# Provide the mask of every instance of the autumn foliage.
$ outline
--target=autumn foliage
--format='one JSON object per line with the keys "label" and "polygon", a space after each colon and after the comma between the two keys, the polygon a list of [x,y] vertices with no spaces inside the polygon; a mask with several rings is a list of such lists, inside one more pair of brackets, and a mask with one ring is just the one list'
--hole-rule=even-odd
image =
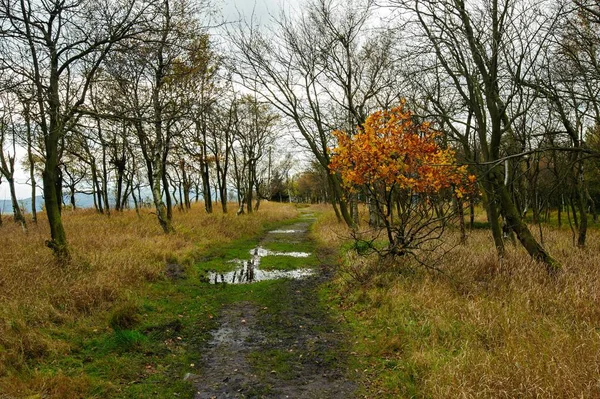
{"label": "autumn foliage", "polygon": [[378,111],[370,115],[362,126],[353,134],[340,131],[333,132],[338,144],[332,151],[330,168],[333,173],[339,173],[346,190],[364,193],[369,204],[370,212],[370,225],[386,232],[388,243],[385,253],[395,255],[414,254],[417,249],[421,251],[423,243],[430,243],[440,237],[448,220],[455,214],[462,215],[462,199],[464,195],[473,191],[475,176],[468,175],[466,166],[457,166],[454,151],[440,145],[441,134],[433,129],[428,122],[418,123],[402,101],[399,106],[388,111]]}
{"label": "autumn foliage", "polygon": [[456,166],[454,150],[441,148],[437,140],[440,134],[432,129],[428,122],[416,123],[412,114],[403,104],[388,111],[378,111],[370,115],[363,126],[353,135],[339,130],[333,133],[339,143],[333,151],[330,167],[332,171],[339,172],[347,189],[354,190],[363,186],[372,186],[385,187],[388,191],[395,188],[409,190],[414,193],[432,194],[446,188],[453,188],[461,198],[469,182],[474,182],[474,176],[467,176],[466,166]]}

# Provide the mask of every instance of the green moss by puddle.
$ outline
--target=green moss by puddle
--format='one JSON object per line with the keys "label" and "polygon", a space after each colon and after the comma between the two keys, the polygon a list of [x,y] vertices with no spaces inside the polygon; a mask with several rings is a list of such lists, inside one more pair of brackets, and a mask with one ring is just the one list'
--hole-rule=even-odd
{"label": "green moss by puddle", "polygon": [[315,255],[311,254],[310,256],[306,257],[278,256],[266,256],[260,259],[260,268],[264,270],[292,270],[309,268],[313,268],[319,265],[319,261]]}
{"label": "green moss by puddle", "polygon": [[248,359],[253,368],[261,378],[265,378],[270,375],[276,376],[279,379],[292,379],[297,375],[294,372],[294,363],[299,363],[299,353],[281,350],[279,349],[272,349],[274,350],[260,351],[256,351],[251,353]]}

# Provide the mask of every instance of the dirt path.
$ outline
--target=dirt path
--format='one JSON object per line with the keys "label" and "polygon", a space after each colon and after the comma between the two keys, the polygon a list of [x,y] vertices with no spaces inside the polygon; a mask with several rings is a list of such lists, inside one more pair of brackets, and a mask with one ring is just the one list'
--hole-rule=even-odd
{"label": "dirt path", "polygon": [[[319,272],[313,276],[298,280],[278,280],[274,282],[260,282],[251,284],[269,284],[270,307],[254,301],[251,294],[244,300],[227,305],[221,313],[218,328],[212,332],[210,341],[205,349],[202,361],[203,366],[200,374],[192,377],[196,388],[196,399],[223,398],[352,398],[355,386],[343,375],[345,360],[341,335],[319,300],[318,289],[324,278]],[[260,245],[266,246],[283,243],[306,247],[311,246],[307,232],[312,220],[306,219],[267,235]]]}

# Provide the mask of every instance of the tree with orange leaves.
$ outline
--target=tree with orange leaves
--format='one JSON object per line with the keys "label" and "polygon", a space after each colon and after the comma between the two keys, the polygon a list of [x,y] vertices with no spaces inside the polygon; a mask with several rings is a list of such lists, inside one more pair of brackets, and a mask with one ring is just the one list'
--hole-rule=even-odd
{"label": "tree with orange leaves", "polygon": [[364,190],[380,218],[381,226],[387,234],[388,246],[385,250],[385,254],[398,255],[406,254],[441,235],[450,214],[452,195],[462,207],[461,197],[473,190],[475,177],[467,173],[466,166],[457,166],[454,151],[440,147],[439,143],[440,133],[436,131],[426,122],[418,123],[403,101],[399,106],[388,111],[378,111],[370,115],[354,135],[339,130],[334,132],[338,145],[332,151],[330,170],[339,173],[346,189],[350,191]]}

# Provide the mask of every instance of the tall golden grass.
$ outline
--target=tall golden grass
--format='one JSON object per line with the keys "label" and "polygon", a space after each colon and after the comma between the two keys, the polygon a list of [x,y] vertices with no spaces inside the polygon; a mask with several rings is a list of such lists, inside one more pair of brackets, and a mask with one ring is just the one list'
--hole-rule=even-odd
{"label": "tall golden grass", "polygon": [[49,249],[43,243],[49,238],[49,228],[43,214],[39,216],[40,221],[37,225],[30,223],[28,231],[24,233],[20,227],[5,220],[0,229],[0,394],[4,378],[49,353],[62,353],[67,345],[42,333],[43,328],[57,325],[95,314],[113,306],[114,302],[132,295],[146,283],[163,278],[166,260],[172,259],[189,266],[203,256],[211,246],[223,244],[245,236],[259,234],[265,223],[292,217],[297,214],[293,207],[263,202],[260,212],[250,215],[238,216],[217,212],[209,215],[205,213],[201,204],[197,204],[187,213],[174,212],[175,233],[167,235],[161,232],[155,216],[147,209],[138,217],[133,211],[115,212],[108,217],[91,210],[64,211],[63,218],[73,257],[72,263],[63,266],[56,264]]}
{"label": "tall golden grass", "polygon": [[[466,245],[458,246],[437,264],[447,275],[426,272],[418,268],[412,270],[397,264],[383,266],[374,259],[366,259],[350,254],[344,260],[334,284],[343,314],[354,325],[355,349],[365,368],[361,373],[366,397],[497,398],[600,398],[600,232],[593,228],[589,233],[587,249],[574,248],[570,230],[543,228],[545,246],[563,263],[564,272],[555,279],[547,276],[542,265],[531,260],[521,248],[511,247],[502,262],[497,258],[489,230],[471,230]],[[340,245],[340,240],[348,234],[330,213],[316,225],[316,234],[330,246]],[[450,232],[449,240],[458,242],[458,233]]]}

